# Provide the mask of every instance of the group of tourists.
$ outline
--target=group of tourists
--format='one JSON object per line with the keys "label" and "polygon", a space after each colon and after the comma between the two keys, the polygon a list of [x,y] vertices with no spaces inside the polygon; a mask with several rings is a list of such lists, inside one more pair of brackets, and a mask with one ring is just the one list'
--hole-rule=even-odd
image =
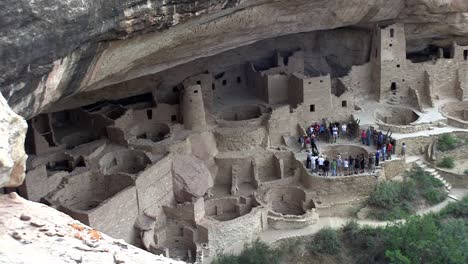
{"label": "group of tourists", "polygon": [[316,122],[308,127],[306,130],[306,135],[300,136],[298,140],[301,145],[301,149],[305,148],[318,155],[318,141],[324,141],[330,143],[337,143],[337,138],[347,138],[351,141],[354,129],[351,123],[330,122],[326,119],[322,119],[321,123]]}
{"label": "group of tourists", "polygon": [[[306,149],[307,156],[306,167],[313,172],[311,173],[326,176],[344,176],[362,173],[367,173],[374,174],[377,166],[378,168],[381,161],[385,161],[391,159],[391,155],[395,154],[396,140],[387,134],[382,133],[382,131],[378,131],[371,127],[361,130],[361,141],[363,145],[369,146],[374,145],[376,148],[376,152],[368,155],[362,154],[354,156],[350,155],[346,158],[342,158],[340,154],[335,157],[331,158],[320,154],[318,148],[318,141],[325,140],[332,143],[336,143],[338,138],[347,138],[351,140],[359,134],[357,128],[354,132],[350,131],[350,124],[335,122],[328,122],[325,118],[320,125],[317,121],[306,129],[306,134],[298,139],[302,149]],[[401,155],[405,158],[406,150],[406,145],[404,142],[402,145]]]}
{"label": "group of tourists", "polygon": [[[377,150],[375,154],[376,160],[376,167],[380,158],[383,161],[391,159],[391,155],[394,155],[396,152],[396,140],[391,137],[392,136],[385,135],[380,131],[374,130],[371,126],[366,130],[362,129],[361,134],[361,141],[363,145],[371,146],[373,144]],[[405,143],[402,143],[401,157],[405,158],[406,154],[406,149],[407,147]]]}
{"label": "group of tourists", "polygon": [[317,156],[313,155],[310,151],[307,151],[307,156],[306,167],[311,170],[312,174],[317,174],[323,176],[345,176],[362,173],[368,172],[372,174],[375,173],[375,169],[378,164],[374,155],[370,155],[367,159],[364,154],[357,155],[354,157],[350,154],[348,158],[342,158],[339,153],[336,158],[330,159],[323,155]]}

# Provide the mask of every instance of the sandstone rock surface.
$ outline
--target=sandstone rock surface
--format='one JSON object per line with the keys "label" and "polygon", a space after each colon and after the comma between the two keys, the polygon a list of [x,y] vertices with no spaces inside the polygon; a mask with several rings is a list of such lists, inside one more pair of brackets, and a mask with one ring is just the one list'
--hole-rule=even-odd
{"label": "sandstone rock surface", "polygon": [[[155,263],[180,264],[184,263],[153,254],[128,244],[121,240],[114,239],[93,229],[50,207],[41,204],[28,201],[13,193],[0,196],[0,263],[10,264],[17,263],[103,263]],[[26,220],[20,220],[22,213],[27,213],[30,219]]]}
{"label": "sandstone rock surface", "polygon": [[25,174],[25,164],[27,156],[25,155],[24,145],[27,128],[26,122],[23,118],[12,111],[1,94],[0,95],[0,187],[14,187],[19,186],[23,182]]}
{"label": "sandstone rock surface", "polygon": [[213,187],[213,183],[210,172],[203,162],[192,156],[176,155],[173,160],[174,186],[174,192],[177,202],[183,202],[192,201],[192,198],[198,198],[203,196],[209,188]]}
{"label": "sandstone rock surface", "polygon": [[422,49],[434,39],[448,41],[466,39],[468,25],[466,1],[458,0],[332,0],[328,1],[282,0],[244,0],[166,1],[116,0],[101,2],[86,0],[77,2],[52,0],[45,1],[7,0],[0,3],[0,45],[2,64],[0,68],[0,83],[1,91],[15,111],[25,117],[36,115],[58,100],[85,91],[97,90],[110,85],[161,71],[181,64],[265,39],[288,34],[357,25],[368,26],[377,23],[402,22],[406,24],[409,45]]}

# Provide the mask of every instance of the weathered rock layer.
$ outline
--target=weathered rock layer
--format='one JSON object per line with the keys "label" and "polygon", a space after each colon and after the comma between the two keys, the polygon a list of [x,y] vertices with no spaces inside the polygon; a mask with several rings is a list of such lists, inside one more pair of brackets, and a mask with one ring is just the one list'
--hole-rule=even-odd
{"label": "weathered rock layer", "polygon": [[1,16],[0,46],[2,61],[0,83],[2,93],[16,112],[26,117],[30,117],[44,110],[59,99],[85,91],[97,90],[109,85],[151,74],[194,60],[264,39],[287,34],[356,25],[363,25],[390,21],[405,22],[410,44],[420,48],[432,40],[451,40],[465,36],[468,32],[467,3],[461,0],[397,0],[393,1],[375,0],[333,0],[329,1],[281,0],[248,0],[225,1],[215,0],[193,1],[163,1],[119,0],[100,2],[88,0],[79,2],[50,0],[45,2],[19,1],[2,1]]}

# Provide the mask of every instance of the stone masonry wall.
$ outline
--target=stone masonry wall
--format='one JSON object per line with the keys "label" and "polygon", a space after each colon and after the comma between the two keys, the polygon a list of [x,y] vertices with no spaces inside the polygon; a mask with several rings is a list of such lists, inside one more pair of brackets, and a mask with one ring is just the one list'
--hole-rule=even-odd
{"label": "stone masonry wall", "polygon": [[136,245],[138,244],[138,233],[134,227],[135,221],[138,215],[138,207],[136,193],[136,188],[132,186],[120,192],[104,202],[98,207],[89,213],[89,225],[96,229],[113,237],[123,239],[128,243]]}

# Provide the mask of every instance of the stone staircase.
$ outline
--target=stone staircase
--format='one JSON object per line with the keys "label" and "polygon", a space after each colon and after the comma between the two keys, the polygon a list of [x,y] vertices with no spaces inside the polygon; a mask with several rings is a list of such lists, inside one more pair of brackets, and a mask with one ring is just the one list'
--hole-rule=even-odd
{"label": "stone staircase", "polygon": [[444,184],[445,188],[445,189],[448,193],[450,192],[452,188],[451,184],[444,179],[435,169],[431,168],[421,160],[419,160],[415,162],[415,164],[435,178],[439,180]]}

